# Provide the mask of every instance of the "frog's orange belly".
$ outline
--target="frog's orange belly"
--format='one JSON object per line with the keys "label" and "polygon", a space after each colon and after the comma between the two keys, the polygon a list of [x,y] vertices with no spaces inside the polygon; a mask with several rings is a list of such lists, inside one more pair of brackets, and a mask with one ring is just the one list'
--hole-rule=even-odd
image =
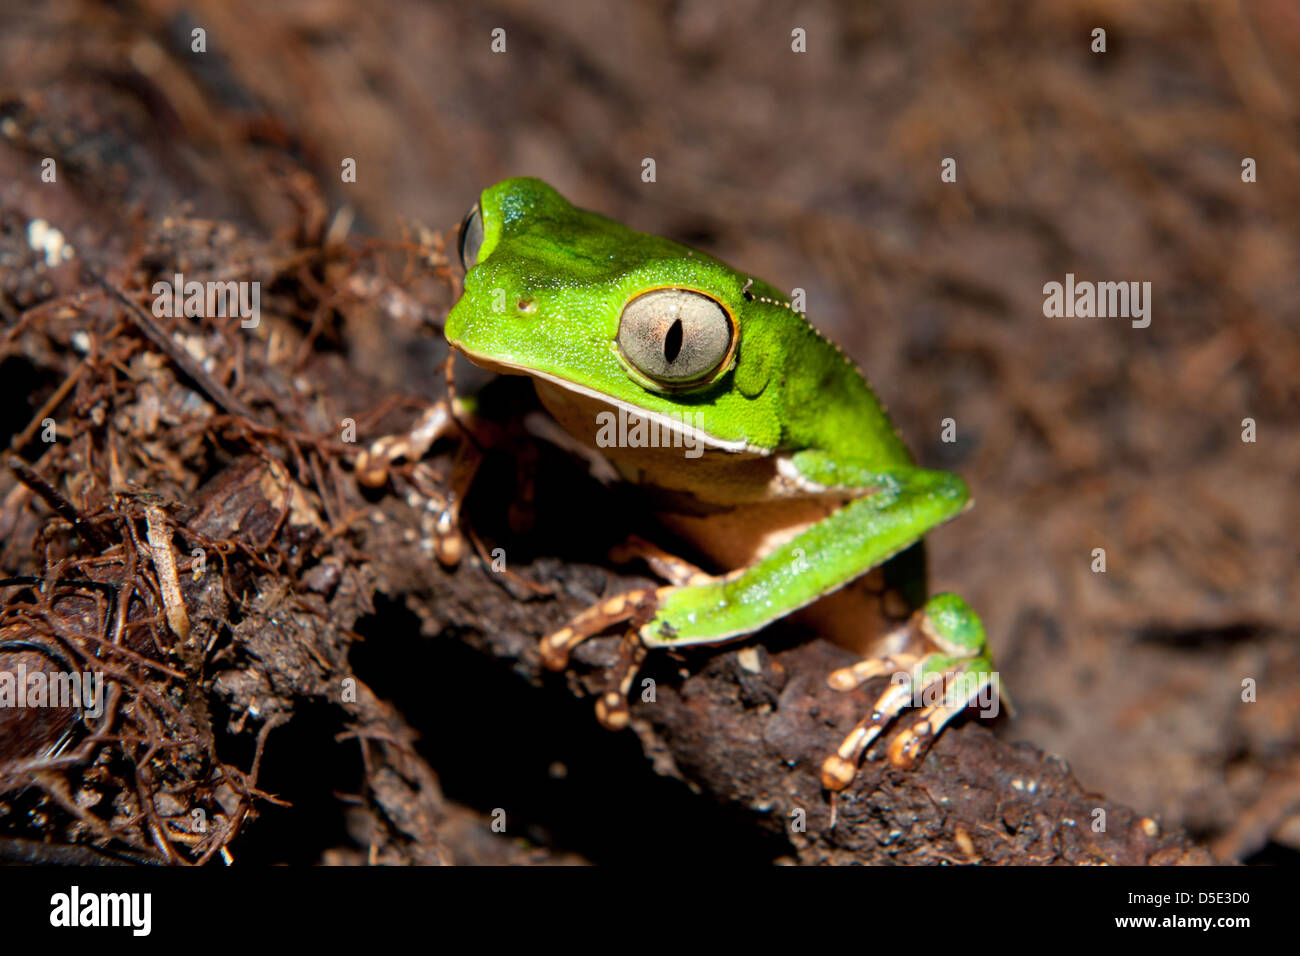
{"label": "frog's orange belly", "polygon": [[[605,456],[623,477],[645,489],[661,522],[706,558],[709,573],[722,573],[749,567],[849,501],[852,495],[819,491],[780,467],[781,454],[753,449],[737,452],[707,446],[693,450],[623,444],[609,446],[599,441],[596,421],[613,406],[594,397],[575,393],[550,382],[535,380],[536,391],[544,406],[567,433],[581,443]],[[879,567],[798,612],[799,622],[862,656],[874,656],[907,618],[906,603],[898,592],[886,587],[884,575]]]}

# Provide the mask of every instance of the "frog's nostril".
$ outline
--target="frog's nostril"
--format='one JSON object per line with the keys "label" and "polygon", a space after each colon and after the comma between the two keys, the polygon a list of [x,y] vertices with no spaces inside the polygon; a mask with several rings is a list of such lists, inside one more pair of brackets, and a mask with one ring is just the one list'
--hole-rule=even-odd
{"label": "frog's nostril", "polygon": [[683,342],[683,324],[679,317],[673,323],[666,334],[664,342],[664,354],[666,362],[670,364],[674,362],[680,353]]}

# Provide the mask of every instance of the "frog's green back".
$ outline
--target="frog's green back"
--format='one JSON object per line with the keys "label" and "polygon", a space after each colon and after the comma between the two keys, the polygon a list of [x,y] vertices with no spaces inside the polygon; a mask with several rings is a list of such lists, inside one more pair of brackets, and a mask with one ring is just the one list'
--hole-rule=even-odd
{"label": "frog's green back", "polygon": [[[446,329],[448,340],[474,358],[507,371],[542,375],[632,407],[672,415],[689,409],[702,430],[723,442],[740,442],[766,450],[796,451],[815,448],[873,467],[910,463],[911,458],[867,383],[849,360],[786,303],[773,287],[739,273],[712,257],[667,239],[640,233],[597,214],[575,208],[549,186],[537,179],[510,179],[484,190],[481,201],[485,235],[476,266],[467,273],[464,294],[449,316]],[[717,300],[735,317],[740,337],[732,368],[712,382],[688,391],[655,390],[629,373],[616,345],[620,315],[630,299],[661,286],[695,289]]]}
{"label": "frog's green back", "polygon": [[[785,427],[782,446],[790,450],[817,448],[834,453],[836,457],[855,459],[869,465],[911,464],[912,459],[879,401],[853,362],[800,314],[787,307],[775,289],[756,281],[751,291],[759,298],[751,315],[747,315],[736,373],[738,384],[747,384],[749,378],[768,379],[768,388],[775,388]],[[773,367],[763,370],[764,356],[769,356]],[[764,303],[761,298],[773,299],[777,304]],[[748,342],[750,355],[743,355]]]}

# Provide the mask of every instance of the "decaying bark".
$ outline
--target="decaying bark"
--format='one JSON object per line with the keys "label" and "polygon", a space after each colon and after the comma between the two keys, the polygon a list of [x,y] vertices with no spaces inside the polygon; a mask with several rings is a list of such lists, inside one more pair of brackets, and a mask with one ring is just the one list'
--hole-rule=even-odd
{"label": "decaying bark", "polygon": [[[708,799],[732,801],[752,811],[753,826],[784,835],[793,858],[803,863],[989,863],[1158,864],[1211,862],[1210,856],[1180,833],[1163,833],[1157,822],[1082,789],[1063,760],[995,736],[988,728],[969,722],[946,731],[916,771],[889,770],[884,759],[868,760],[852,787],[832,800],[817,780],[821,759],[836,746],[882,685],[874,683],[854,694],[839,694],[827,688],[824,675],[853,661],[847,652],[821,639],[780,638],[751,642],[745,647],[651,656],[644,673],[656,680],[654,703],[632,702],[633,728],[657,771],[683,779]],[[407,597],[432,632],[451,625],[459,637],[561,695],[559,684],[590,699],[607,685],[603,668],[614,664],[620,640],[601,637],[578,651],[578,675],[560,681],[541,670],[534,639],[586,605],[600,571],[590,568],[552,568],[562,598],[528,604],[537,612],[523,615],[498,585],[484,581],[492,573],[475,566],[448,577],[439,572],[431,589]],[[641,583],[610,578],[603,585],[612,590]]]}

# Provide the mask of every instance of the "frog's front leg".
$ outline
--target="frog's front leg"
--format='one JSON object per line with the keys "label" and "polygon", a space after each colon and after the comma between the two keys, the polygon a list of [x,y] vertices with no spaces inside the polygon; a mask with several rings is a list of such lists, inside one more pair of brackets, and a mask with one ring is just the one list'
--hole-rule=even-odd
{"label": "frog's front leg", "polygon": [[[596,712],[599,722],[608,729],[619,730],[627,726],[629,715],[627,694],[645,656],[646,648],[639,636],[639,626],[652,616],[657,602],[655,589],[645,588],[621,593],[588,608],[562,628],[544,637],[538,647],[544,667],[560,671],[567,667],[571,653],[583,641],[627,620],[633,622],[624,638],[618,659],[611,669],[608,685],[597,699]],[[694,565],[637,536],[630,536],[624,543],[611,550],[610,558],[619,564],[638,558],[643,560],[661,577],[680,587],[712,581],[713,577]]]}
{"label": "frog's front leg", "polygon": [[970,498],[962,479],[945,472],[908,468],[876,473],[827,463],[819,477],[850,479],[861,494],[747,568],[689,586],[660,588],[656,594],[656,616],[641,628],[642,639],[651,647],[719,643],[750,634],[842,587],[911,546],[929,530],[959,513]]}
{"label": "frog's front leg", "polygon": [[896,716],[917,701],[925,705],[915,720],[894,739],[887,752],[892,765],[902,768],[913,766],[948,721],[990,689],[1000,691],[981,620],[963,599],[951,593],[933,596],[912,618],[910,650],[881,659],[864,661],[831,673],[827,683],[838,691],[851,691],[873,677],[889,674],[901,675],[876,701],[870,712],[855,726],[834,754],[825,759],[821,771],[822,783],[832,791],[842,790],[852,781],[862,754]]}
{"label": "frog's front leg", "polygon": [[[639,614],[642,619],[631,631],[635,634],[639,629],[640,624],[649,619],[657,605],[657,589],[645,588],[621,593],[587,608],[564,627],[545,636],[540,643],[539,652],[544,666],[552,670],[562,670],[567,667],[571,653],[581,643],[615,625],[636,618]],[[713,582],[715,578],[694,565],[637,536],[633,535],[610,551],[610,558],[618,564],[637,559],[643,560],[661,577],[679,587]]]}
{"label": "frog's front leg", "polygon": [[[958,513],[969,498],[964,482],[949,473],[901,468],[887,473],[854,472],[855,486],[863,493],[757,562],[727,575],[712,577],[678,560],[672,575],[686,583],[619,594],[583,612],[567,626],[543,639],[540,650],[544,663],[552,669],[563,669],[572,650],[582,641],[615,624],[644,616],[637,629],[642,642],[650,648],[722,643],[748,635],[839,588],[913,544],[927,530]],[[611,695],[605,694],[600,705],[606,713],[615,713]],[[604,722],[620,726],[624,719]]]}
{"label": "frog's front leg", "polygon": [[564,627],[545,636],[539,644],[539,651],[543,665],[551,670],[562,670],[566,668],[573,650],[584,641],[616,625],[640,616],[645,617],[652,613],[655,603],[655,588],[643,588],[619,593],[584,610]]}

